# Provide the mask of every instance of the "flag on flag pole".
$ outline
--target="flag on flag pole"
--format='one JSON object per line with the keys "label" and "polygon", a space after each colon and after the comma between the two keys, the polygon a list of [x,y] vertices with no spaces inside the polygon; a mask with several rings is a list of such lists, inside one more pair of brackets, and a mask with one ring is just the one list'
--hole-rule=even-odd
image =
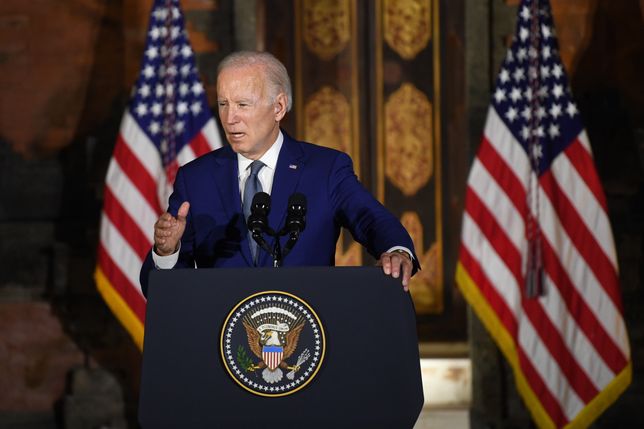
{"label": "flag on flag pole", "polygon": [[106,177],[95,277],[97,288],[114,314],[129,332],[138,346],[142,349],[146,302],[139,285],[139,273],[143,260],[153,244],[153,225],[166,207],[178,167],[201,155],[221,146],[221,141],[208,104],[203,86],[200,82],[192,48],[189,42],[178,0],[155,0],[150,17],[149,27],[141,70],[128,107],[123,116],[119,133]]}
{"label": "flag on flag pole", "polygon": [[512,367],[518,389],[539,428],[585,428],[627,388],[632,376],[629,342],[624,321],[618,279],[618,266],[605,198],[593,161],[589,142],[570,92],[567,77],[560,59],[549,2],[545,0],[522,0],[518,12],[516,34],[498,75],[481,142],[468,179],[456,280],[465,297],[496,341]]}

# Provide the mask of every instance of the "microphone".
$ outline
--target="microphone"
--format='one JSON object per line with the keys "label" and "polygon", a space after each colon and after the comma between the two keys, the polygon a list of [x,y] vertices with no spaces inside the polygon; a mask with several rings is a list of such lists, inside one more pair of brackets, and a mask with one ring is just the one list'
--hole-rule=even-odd
{"label": "microphone", "polygon": [[298,239],[300,234],[304,229],[306,225],[306,221],[307,201],[305,196],[300,193],[295,193],[290,196],[288,201],[287,214],[284,232],[289,234],[289,239],[284,247],[283,256],[284,258],[294,246]]}
{"label": "microphone", "polygon": [[270,196],[264,192],[259,192],[254,195],[251,205],[251,213],[248,217],[247,222],[248,229],[254,234],[264,232],[269,230],[268,223],[268,216],[271,206]]}
{"label": "microphone", "polygon": [[268,215],[270,211],[271,202],[270,197],[266,192],[258,192],[253,197],[251,205],[251,213],[248,217],[247,222],[247,226],[251,233],[254,240],[262,249],[271,254],[272,252],[270,247],[262,235],[265,232],[273,236],[274,232],[268,225]]}
{"label": "microphone", "polygon": [[300,193],[295,193],[289,197],[287,211],[287,215],[285,228],[288,233],[292,235],[301,233],[304,229],[306,225],[306,221],[307,201],[305,196]]}

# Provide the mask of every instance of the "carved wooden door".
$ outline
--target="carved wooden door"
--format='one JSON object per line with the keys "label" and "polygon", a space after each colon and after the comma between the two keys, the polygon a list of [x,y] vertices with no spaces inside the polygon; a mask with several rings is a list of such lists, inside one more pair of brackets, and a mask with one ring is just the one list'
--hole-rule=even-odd
{"label": "carved wooden door", "polygon": [[[286,130],[297,138],[344,151],[351,156],[360,179],[389,210],[399,217],[412,236],[422,269],[412,280],[411,291],[419,316],[438,316],[444,312],[443,214],[441,140],[441,123],[440,26],[438,0],[295,0],[291,2],[264,1],[264,47],[287,64],[294,86],[294,108],[285,124]],[[373,260],[344,231],[337,249],[336,264],[341,265],[373,264]]]}

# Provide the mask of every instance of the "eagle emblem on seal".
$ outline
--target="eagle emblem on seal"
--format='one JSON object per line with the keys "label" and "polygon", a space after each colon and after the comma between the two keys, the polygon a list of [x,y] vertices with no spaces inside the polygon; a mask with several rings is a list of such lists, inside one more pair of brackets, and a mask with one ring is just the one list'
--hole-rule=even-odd
{"label": "eagle emblem on seal", "polygon": [[305,324],[301,322],[291,329],[286,323],[272,324],[264,324],[258,327],[254,327],[249,320],[244,320],[243,324],[246,330],[249,348],[261,361],[256,365],[251,365],[247,370],[251,371],[263,369],[262,374],[263,379],[268,383],[274,383],[282,380],[283,374],[282,369],[288,369],[292,371],[294,377],[295,373],[300,369],[300,365],[289,366],[285,359],[289,359],[297,347],[299,336]]}
{"label": "eagle emblem on seal", "polygon": [[324,330],[316,314],[310,306],[299,298],[286,292],[270,291],[255,294],[240,302],[230,313],[224,324],[221,336],[221,347],[223,362],[227,371],[237,383],[250,392],[263,396],[282,396],[295,392],[307,385],[317,374],[325,353],[325,341]]}

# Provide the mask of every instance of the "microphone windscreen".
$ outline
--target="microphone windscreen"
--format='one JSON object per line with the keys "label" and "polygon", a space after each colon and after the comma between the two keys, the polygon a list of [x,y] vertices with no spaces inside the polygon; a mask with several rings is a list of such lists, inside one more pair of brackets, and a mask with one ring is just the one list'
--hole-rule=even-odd
{"label": "microphone windscreen", "polygon": [[289,198],[288,202],[286,223],[285,228],[290,233],[299,233],[303,231],[306,225],[306,207],[307,203],[306,198],[302,193],[294,193]]}
{"label": "microphone windscreen", "polygon": [[260,212],[266,216],[270,210],[271,202],[270,196],[264,192],[259,192],[254,195],[251,206],[251,211],[252,213],[256,212]]}
{"label": "microphone windscreen", "polygon": [[288,206],[289,210],[295,210],[302,211],[303,215],[306,211],[307,203],[306,197],[300,193],[294,193],[289,197]]}

